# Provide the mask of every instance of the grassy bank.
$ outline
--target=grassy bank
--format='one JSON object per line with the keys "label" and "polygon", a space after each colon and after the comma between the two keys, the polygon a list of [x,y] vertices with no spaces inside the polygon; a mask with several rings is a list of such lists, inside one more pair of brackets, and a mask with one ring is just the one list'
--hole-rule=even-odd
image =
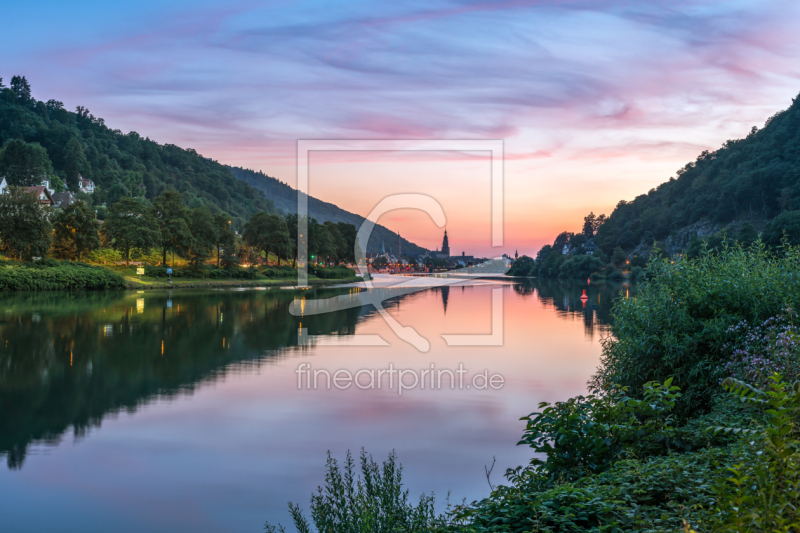
{"label": "grassy bank", "polygon": [[[602,363],[592,383],[593,393],[551,405],[542,403],[537,411],[521,419],[526,423],[519,445],[531,447],[531,463],[506,471],[506,484],[495,488],[487,498],[435,515],[427,496],[416,507],[391,495],[400,493],[400,480],[372,490],[361,490],[348,467],[344,483],[339,478],[339,467],[329,459],[326,486],[311,502],[311,516],[320,531],[379,531],[359,526],[360,516],[398,516],[400,529],[421,531],[532,532],[800,531],[800,382],[800,327],[796,310],[800,308],[800,250],[786,247],[776,255],[757,246],[747,250],[737,247],[675,263],[656,261],[648,267],[648,280],[635,297],[615,303],[614,337],[604,341]],[[294,505],[291,516],[299,531],[309,530],[304,513]],[[381,471],[369,461],[362,463],[362,480]],[[393,456],[382,468],[395,469]]]}
{"label": "grassy bank", "polygon": [[92,290],[125,289],[127,285],[125,278],[120,274],[104,267],[89,265],[84,263],[46,259],[41,261],[25,262],[6,260],[0,260],[0,291],[31,291],[54,290]]}
{"label": "grassy bank", "polygon": [[[174,268],[171,283],[165,267],[144,266],[144,275],[137,274],[138,267],[120,265],[104,266],[49,259],[32,262],[24,262],[0,259],[0,291],[88,290],[135,289],[251,287],[262,286],[292,286],[297,284],[297,274],[295,269],[287,266],[271,266],[256,268],[233,268],[227,269],[209,266],[194,270],[187,268]],[[317,267],[309,272],[309,285],[323,285],[361,281],[352,269],[341,267]]]}

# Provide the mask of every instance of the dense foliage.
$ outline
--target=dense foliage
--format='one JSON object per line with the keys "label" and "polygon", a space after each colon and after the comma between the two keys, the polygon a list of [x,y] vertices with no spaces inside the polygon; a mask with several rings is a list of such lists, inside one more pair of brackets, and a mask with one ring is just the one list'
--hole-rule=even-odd
{"label": "dense foliage", "polygon": [[80,261],[84,255],[100,247],[99,229],[100,225],[95,217],[95,213],[87,206],[85,202],[79,201],[58,211],[54,217],[53,225],[54,229],[53,252],[62,259],[68,258]]}
{"label": "dense foliage", "polygon": [[[0,157],[0,166],[9,169],[30,167],[59,176],[73,192],[77,190],[79,175],[94,181],[97,187],[96,203],[112,203],[122,196],[153,199],[166,189],[173,188],[181,192],[190,208],[207,207],[213,212],[224,211],[233,215],[233,226],[239,228],[249,216],[259,211],[274,212],[275,208],[262,192],[235,178],[230,169],[195,152],[172,145],[161,145],[134,132],[124,133],[106,126],[104,120],[93,116],[88,109],[79,106],[75,112],[65,110],[62,103],[55,100],[39,101],[31,97],[31,89],[24,77],[14,76],[10,88],[0,88],[0,146],[6,147]],[[46,151],[49,161],[38,161],[27,156],[22,160],[6,158],[8,148],[20,154],[30,154],[19,141],[38,144]],[[22,173],[13,172],[13,176],[25,176],[26,169]]]}
{"label": "dense foliage", "polygon": [[[235,167],[229,167],[235,176],[262,192],[275,203],[276,208],[283,210],[288,214],[296,216],[298,191],[286,184],[261,172]],[[344,210],[333,204],[308,196],[308,216],[317,220],[322,224],[329,222],[335,224],[344,223],[360,228],[365,219],[361,216]],[[391,247],[397,253],[398,234],[379,224],[375,224],[366,251],[373,253],[379,253],[384,245],[388,251]],[[425,249],[405,239],[400,238],[403,254],[410,256],[421,255],[425,253]]]}
{"label": "dense foliage", "polygon": [[46,257],[51,247],[52,237],[51,211],[41,206],[38,199],[24,188],[11,186],[5,194],[0,195],[0,239],[2,239],[2,248],[7,255],[20,259],[30,259],[34,257]]}
{"label": "dense foliage", "polygon": [[761,130],[754,126],[745,139],[727,141],[717,152],[703,151],[697,159],[678,171],[676,177],[629,202],[620,201],[613,212],[597,231],[598,246],[608,255],[617,245],[629,251],[642,243],[650,244],[662,240],[676,230],[701,220],[724,224],[736,220],[759,218],[770,219],[785,211],[800,209],[800,99],[796,98],[788,109],[773,115]]}
{"label": "dense foliage", "polygon": [[789,309],[800,309],[800,285],[796,282],[800,271],[800,248],[789,247],[779,254],[773,254],[760,245],[747,251],[738,245],[691,260],[677,261],[661,260],[650,264],[649,274],[652,278],[639,292],[636,298],[619,301],[615,309],[615,339],[608,339],[604,346],[603,365],[596,382],[605,386],[616,384],[639,390],[647,381],[662,381],[672,376],[685,393],[679,405],[683,413],[690,413],[707,405],[710,396],[724,376],[723,367],[732,355],[727,346],[738,337],[732,327],[744,325],[755,326],[770,318],[782,315]]}
{"label": "dense foliage", "polygon": [[124,289],[126,284],[123,276],[106,268],[88,265],[84,263],[46,259],[39,261],[26,263],[15,261],[0,261],[0,291],[22,291],[67,290],[77,289],[86,290]]}

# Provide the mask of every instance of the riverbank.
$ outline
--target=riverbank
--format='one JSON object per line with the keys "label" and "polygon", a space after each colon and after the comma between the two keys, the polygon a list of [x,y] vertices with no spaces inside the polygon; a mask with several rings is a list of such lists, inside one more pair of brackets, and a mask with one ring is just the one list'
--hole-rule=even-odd
{"label": "riverbank", "polygon": [[[271,287],[293,287],[298,283],[294,269],[266,267],[261,270],[236,268],[227,270],[214,267],[206,267],[200,270],[176,269],[177,277],[170,282],[164,275],[166,270],[159,267],[143,267],[146,273],[139,275],[137,267],[120,265],[109,266],[95,265],[78,262],[45,259],[40,261],[26,262],[0,259],[0,292],[23,291],[96,290],[131,290],[198,288]],[[325,286],[364,281],[351,269],[340,267],[332,267],[325,269],[318,267],[317,272],[327,276],[323,278],[313,275],[309,275],[308,284],[314,286]],[[274,274],[280,277],[271,277],[264,274]]]}
{"label": "riverbank", "polygon": [[[238,279],[226,280],[205,280],[201,279],[195,280],[188,279],[177,280],[170,283],[162,280],[140,279],[126,277],[127,288],[135,290],[147,290],[203,288],[210,288],[279,287],[297,287],[297,280],[275,279],[243,280]],[[354,276],[349,278],[333,279],[327,279],[309,278],[308,282],[309,286],[334,286],[362,282],[362,278]]]}

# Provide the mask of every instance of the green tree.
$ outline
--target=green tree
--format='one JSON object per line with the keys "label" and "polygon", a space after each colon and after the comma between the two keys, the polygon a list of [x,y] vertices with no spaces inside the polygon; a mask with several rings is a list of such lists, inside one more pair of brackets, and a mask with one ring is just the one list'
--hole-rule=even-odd
{"label": "green tree", "polygon": [[309,234],[308,241],[308,247],[311,258],[313,262],[327,261],[327,258],[334,253],[335,249],[333,240],[331,235],[327,228],[324,224],[320,224],[315,218],[310,218],[308,225],[308,230]]}
{"label": "green tree", "polygon": [[87,163],[82,144],[76,136],[71,136],[62,149],[62,161],[63,169],[66,175],[67,183],[68,187],[74,191],[78,190],[79,185],[78,180],[80,174],[85,168]]}
{"label": "green tree", "polygon": [[744,222],[738,232],[737,237],[737,241],[744,246],[749,246],[758,240],[758,233],[754,227],[750,222]]}
{"label": "green tree", "polygon": [[355,250],[357,235],[357,229],[355,225],[343,222],[337,223],[337,227],[342,238],[344,248],[340,255],[340,260],[351,264],[356,262]]}
{"label": "green tree", "polygon": [[252,216],[245,225],[243,229],[243,237],[245,242],[250,246],[260,251],[264,251],[267,262],[271,252],[276,254],[279,258],[282,256],[286,257],[290,247],[289,242],[289,231],[285,220],[277,215],[271,214],[264,212],[259,212]]}
{"label": "green tree", "polygon": [[531,257],[524,255],[515,260],[510,270],[505,275],[512,276],[528,276],[531,272],[534,265],[534,261]]}
{"label": "green tree", "polygon": [[298,215],[295,213],[288,213],[285,218],[289,235],[289,241],[288,256],[292,258],[293,267],[296,267],[296,263],[298,250],[298,229],[300,220]]}
{"label": "green tree", "polygon": [[596,217],[592,211],[584,219],[584,225],[583,223],[582,233],[585,237],[590,238],[594,237],[595,229]]}
{"label": "green tree", "polygon": [[341,261],[346,254],[346,243],[339,230],[338,225],[327,220],[323,225],[330,237],[330,257],[337,263]]}
{"label": "green tree", "polygon": [[800,211],[784,211],[767,224],[762,236],[763,241],[767,244],[775,248],[779,247],[785,234],[789,244],[795,245],[800,244]]}
{"label": "green tree", "polygon": [[220,267],[222,262],[227,267],[233,263],[236,256],[235,243],[235,235],[231,227],[231,220],[229,215],[225,213],[217,213],[213,215],[213,222],[216,234],[216,242],[215,242],[217,257],[217,266]]}
{"label": "green tree", "polygon": [[50,249],[52,238],[52,226],[50,220],[51,208],[41,205],[37,197],[25,188],[12,186],[5,194],[0,195],[0,237],[3,247],[7,254],[20,259],[24,257],[46,257]]}
{"label": "green tree", "polygon": [[188,221],[189,211],[183,204],[183,196],[176,190],[166,190],[153,200],[153,216],[157,221],[161,238],[160,246],[162,254],[162,264],[167,265],[167,254],[169,250],[185,252],[190,244],[192,237]]}
{"label": "green tree", "polygon": [[23,103],[29,102],[32,98],[30,85],[25,76],[13,76],[10,83],[10,89],[16,93],[18,99]]}
{"label": "green tree", "polygon": [[625,253],[621,247],[617,246],[613,251],[611,259],[612,264],[616,267],[619,268],[623,267],[626,263],[627,257]]}
{"label": "green tree", "polygon": [[0,152],[0,176],[5,176],[9,185],[20,186],[38,186],[44,178],[53,173],[52,165],[46,150],[37,143],[28,143],[19,139],[13,139],[6,144]]}
{"label": "green tree", "polygon": [[53,248],[62,258],[71,257],[78,260],[82,259],[83,255],[95,249],[100,247],[99,230],[100,225],[96,219],[94,211],[84,202],[78,201],[58,212],[54,219],[54,237]]}
{"label": "green tree", "polygon": [[159,245],[161,237],[157,221],[147,206],[132,198],[123,197],[109,208],[108,213],[101,230],[107,242],[122,253],[128,267],[129,265],[131,248],[140,248],[145,250]]}
{"label": "green tree", "polygon": [[186,252],[186,256],[191,264],[193,269],[196,270],[211,257],[218,242],[218,236],[217,229],[213,215],[206,207],[192,209],[189,214],[189,227],[192,237]]}

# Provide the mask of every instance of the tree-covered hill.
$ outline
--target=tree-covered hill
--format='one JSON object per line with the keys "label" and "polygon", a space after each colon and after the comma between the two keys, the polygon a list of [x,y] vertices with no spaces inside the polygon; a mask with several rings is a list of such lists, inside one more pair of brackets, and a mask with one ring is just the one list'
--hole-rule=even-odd
{"label": "tree-covered hill", "polygon": [[[72,191],[78,191],[78,176],[94,181],[97,189],[93,199],[95,206],[104,203],[110,205],[122,197],[154,199],[166,189],[174,188],[182,193],[185,203],[191,208],[207,207],[213,212],[222,211],[230,215],[235,229],[241,229],[250,216],[260,211],[295,213],[298,191],[261,172],[229,167],[202,156],[192,149],[184,149],[171,144],[162,145],[133,131],[126,134],[107,126],[102,118],[95,117],[81,105],[72,113],[57,100],[39,101],[31,95],[31,88],[25,77],[14,76],[8,88],[0,77],[0,176],[7,175],[10,185],[38,185],[41,176],[50,176],[53,188],[60,190],[63,184]],[[364,218],[310,196],[309,209],[311,216],[322,222],[345,222],[360,226]],[[368,247],[368,252],[379,252],[383,242],[397,252],[398,235],[377,224]],[[403,254],[414,255],[425,253],[425,249],[402,239]]]}
{"label": "tree-covered hill", "polygon": [[276,212],[274,205],[262,192],[235,178],[227,167],[200,155],[192,149],[185,149],[169,144],[161,145],[132,131],[126,134],[106,126],[103,119],[95,117],[86,108],[78,107],[75,112],[68,111],[57,100],[39,101],[32,97],[30,86],[24,77],[14,76],[9,87],[4,87],[0,77],[0,148],[15,140],[37,143],[46,150],[49,161],[43,164],[42,172],[60,177],[70,190],[77,190],[79,174],[96,183],[95,203],[111,203],[123,196],[154,198],[167,188],[174,188],[182,193],[189,207],[207,207],[213,211],[223,211],[230,214],[237,229],[253,214],[259,211]]}
{"label": "tree-covered hill", "polygon": [[[297,190],[282,182],[261,172],[235,167],[229,167],[236,177],[262,192],[273,201],[276,207],[288,213],[297,213]],[[308,207],[310,216],[321,222],[329,221],[334,223],[343,222],[352,224],[359,228],[365,217],[344,210],[333,204],[308,196]],[[379,253],[384,242],[387,251],[397,252],[398,234],[381,225],[375,225],[367,248],[367,252]],[[413,256],[424,254],[427,250],[402,238],[402,254]]]}
{"label": "tree-covered hill", "polygon": [[796,98],[788,109],[775,114],[766,123],[763,129],[753,128],[747,138],[728,141],[716,152],[703,151],[697,159],[678,171],[677,176],[629,202],[620,201],[611,215],[596,233],[597,244],[609,256],[617,246],[629,251],[640,245],[662,240],[682,228],[703,221],[722,226],[735,221],[764,221],[775,217],[783,211],[800,209],[800,98]]}

